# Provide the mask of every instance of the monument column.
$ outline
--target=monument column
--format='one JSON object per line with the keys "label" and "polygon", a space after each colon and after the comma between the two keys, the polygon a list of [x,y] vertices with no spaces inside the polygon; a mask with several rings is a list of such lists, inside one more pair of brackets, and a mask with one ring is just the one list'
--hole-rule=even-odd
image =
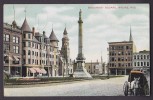
{"label": "monument column", "polygon": [[85,58],[83,52],[83,31],[82,33],[83,29],[83,25],[82,27],[83,22],[81,16],[82,12],[80,8],[79,17],[78,25],[79,27],[78,42],[78,55],[76,59],[77,61],[77,66],[75,71],[74,72],[74,77],[80,77],[93,78],[91,76],[84,67],[85,67]]}

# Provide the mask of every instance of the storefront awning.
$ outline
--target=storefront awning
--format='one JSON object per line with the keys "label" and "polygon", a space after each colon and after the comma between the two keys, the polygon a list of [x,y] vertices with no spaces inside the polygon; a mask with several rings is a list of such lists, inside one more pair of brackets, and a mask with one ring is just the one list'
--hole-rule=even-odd
{"label": "storefront awning", "polygon": [[19,61],[18,57],[17,56],[13,56],[13,58],[16,60],[14,61]]}
{"label": "storefront awning", "polygon": [[36,72],[41,73],[43,72],[38,68],[34,68]]}
{"label": "storefront awning", "polygon": [[41,72],[44,74],[48,73],[47,72],[45,69],[41,69]]}
{"label": "storefront awning", "polygon": [[29,68],[29,71],[32,73],[36,73],[36,70],[33,68]]}
{"label": "storefront awning", "polygon": [[5,60],[13,60],[12,57],[8,56],[7,56]]}

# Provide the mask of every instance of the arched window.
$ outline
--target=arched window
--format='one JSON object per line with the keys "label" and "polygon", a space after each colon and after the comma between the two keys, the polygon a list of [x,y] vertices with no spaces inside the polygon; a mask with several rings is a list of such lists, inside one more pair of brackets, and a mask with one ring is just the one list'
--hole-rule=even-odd
{"label": "arched window", "polygon": [[149,59],[149,55],[147,55],[147,59]]}

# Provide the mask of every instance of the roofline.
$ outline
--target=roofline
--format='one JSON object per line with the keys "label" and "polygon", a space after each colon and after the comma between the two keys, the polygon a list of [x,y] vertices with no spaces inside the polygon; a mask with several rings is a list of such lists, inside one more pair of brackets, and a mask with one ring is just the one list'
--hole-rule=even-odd
{"label": "roofline", "polygon": [[133,41],[123,41],[119,42],[108,42],[108,44],[120,43],[133,43]]}

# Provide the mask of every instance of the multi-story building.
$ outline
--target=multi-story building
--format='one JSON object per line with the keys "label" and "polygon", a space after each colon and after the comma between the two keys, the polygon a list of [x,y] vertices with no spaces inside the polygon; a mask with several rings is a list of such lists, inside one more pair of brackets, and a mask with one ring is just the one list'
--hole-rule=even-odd
{"label": "multi-story building", "polygon": [[94,62],[90,61],[92,62],[87,62],[85,63],[85,67],[88,73],[93,74],[101,74],[101,71],[102,67],[100,63],[101,62],[96,61],[98,62]]}
{"label": "multi-story building", "polygon": [[21,28],[18,26],[17,25],[15,20],[14,20],[11,25],[6,23],[3,24],[3,43],[4,59],[4,70],[6,71],[13,76],[22,76],[22,35]]}
{"label": "multi-story building", "polygon": [[132,64],[133,52],[136,52],[136,48],[132,38],[131,31],[130,32],[130,36],[129,41],[117,42],[111,42],[107,43],[109,44],[109,49],[108,47],[109,53],[109,62],[107,68],[108,66],[109,72],[110,74],[121,75],[125,75],[129,73],[133,67]]}
{"label": "multi-story building", "polygon": [[138,52],[134,53],[133,54],[133,68],[138,69],[136,68],[141,69],[145,69],[150,70],[150,52],[145,50],[141,51]]}
{"label": "multi-story building", "polygon": [[5,22],[4,27],[4,70],[8,71],[11,75],[16,75],[26,77],[32,76],[45,75],[49,77],[63,76],[64,75],[66,76],[73,73],[73,63],[71,62],[70,55],[69,43],[69,39],[67,35],[67,32],[66,27],[63,34],[61,51],[59,51],[58,43],[59,41],[56,36],[53,29],[52,29],[51,33],[49,37],[47,37],[45,31],[43,31],[42,35],[40,32],[36,32],[34,27],[30,28],[26,18],[25,19],[21,28],[17,26],[15,21],[13,21],[12,25],[6,24]]}
{"label": "multi-story building", "polygon": [[31,30],[26,19],[26,17],[24,21],[24,22],[21,29],[22,29],[22,31],[23,39],[22,37],[23,43],[23,66],[22,70],[23,76],[31,76],[42,75],[42,74],[50,76],[58,76],[58,54],[59,56],[58,47],[58,42],[59,42],[54,33],[53,28],[49,38],[45,35],[45,32],[43,32],[43,34],[38,33],[40,32],[35,32],[35,28],[32,29],[32,32]]}

